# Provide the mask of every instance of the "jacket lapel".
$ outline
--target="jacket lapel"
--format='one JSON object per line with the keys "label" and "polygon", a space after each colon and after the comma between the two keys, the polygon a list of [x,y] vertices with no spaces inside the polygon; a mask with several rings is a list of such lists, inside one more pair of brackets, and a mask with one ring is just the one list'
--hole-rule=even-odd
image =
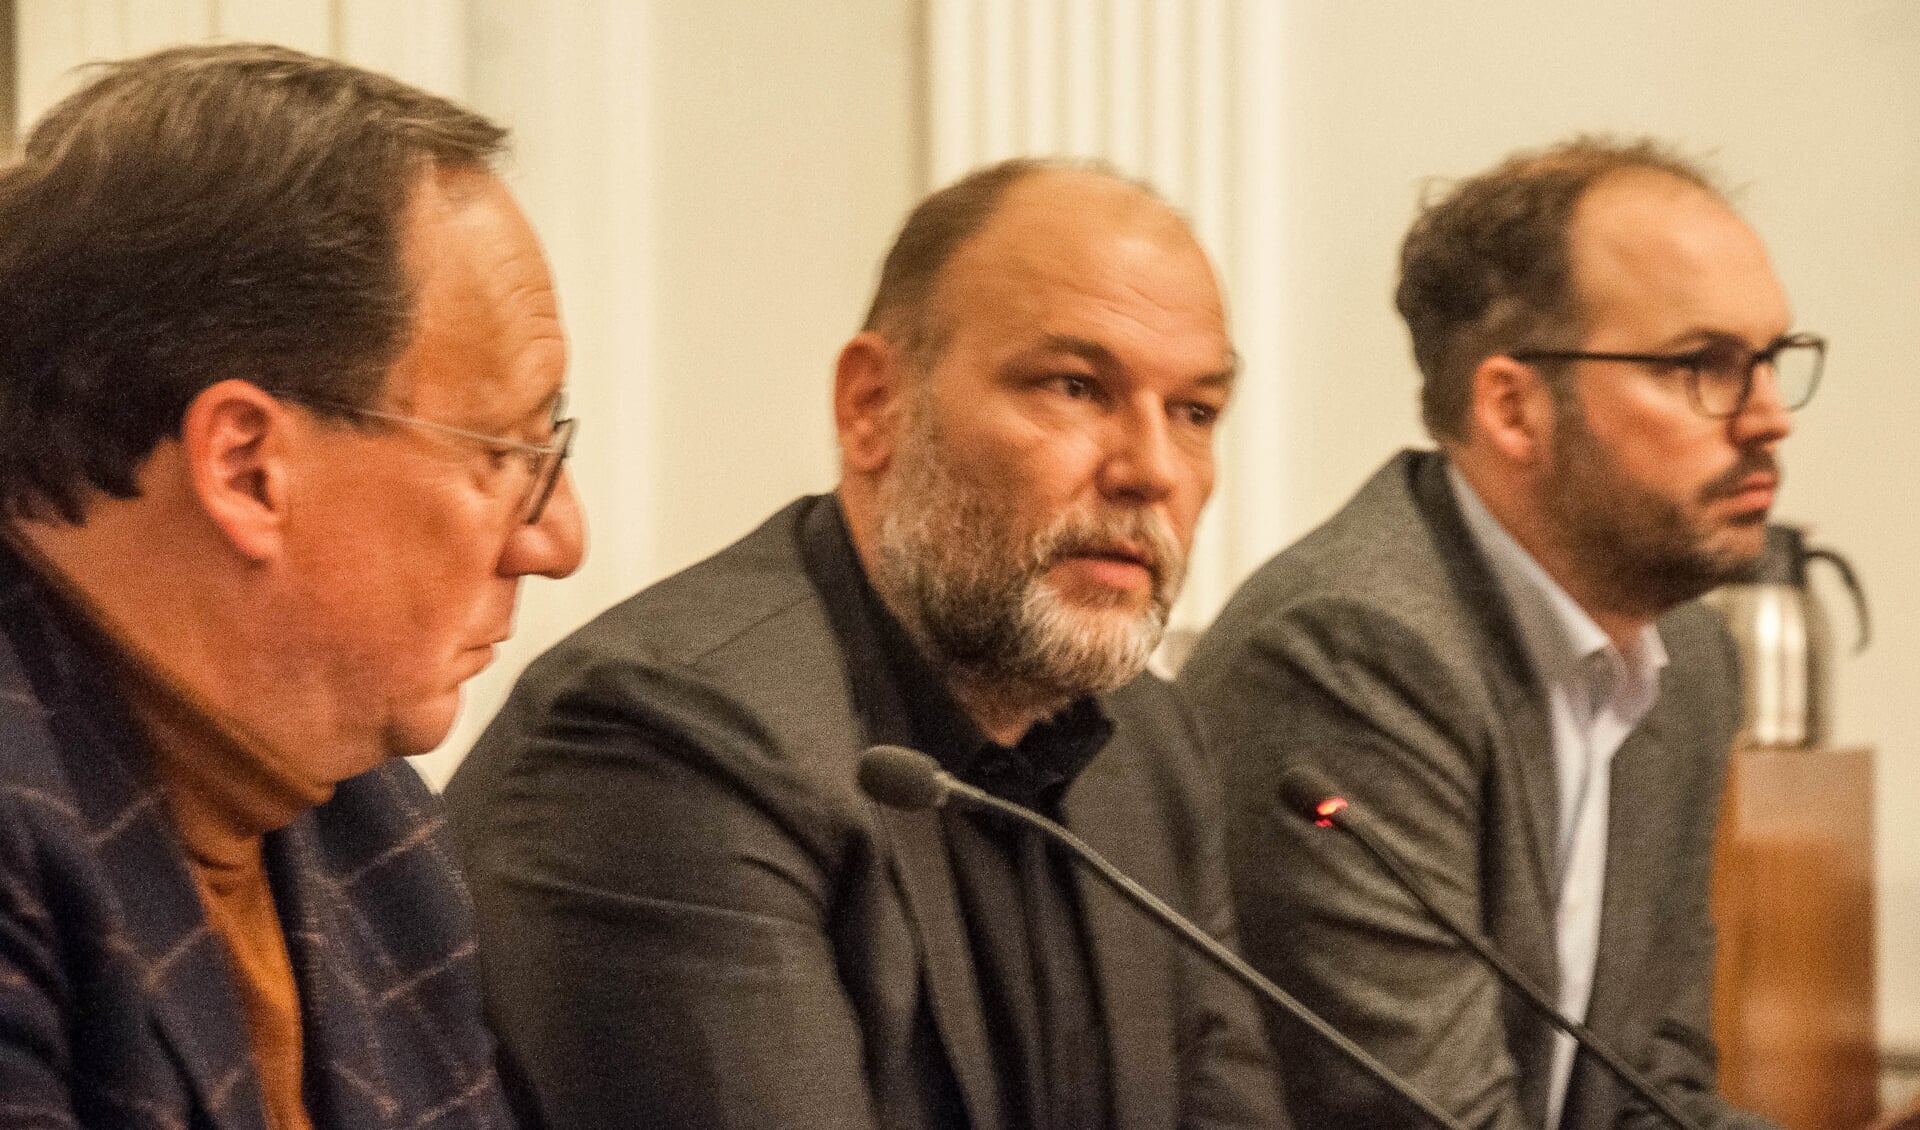
{"label": "jacket lapel", "polygon": [[226,1130],[265,1130],[263,1104],[226,951],[208,926],[197,889],[158,788],[126,752],[146,748],[129,718],[71,701],[66,708],[57,708],[53,724],[72,732],[58,747],[69,761],[69,780],[93,783],[95,788],[75,791],[98,858],[123,915],[125,947],[139,967],[157,1032],[208,1115],[208,1125]]}
{"label": "jacket lapel", "polygon": [[50,748],[60,757],[91,846],[121,914],[121,934],[110,945],[133,963],[146,998],[121,1004],[150,1011],[155,1032],[206,1117],[194,1123],[222,1130],[264,1130],[264,1108],[226,953],[208,927],[199,894],[151,771],[145,738],[112,690],[115,680],[89,639],[85,622],[63,610],[16,553],[0,545],[0,587],[7,612],[0,654],[0,690],[45,704],[45,712],[9,711],[0,741]]}
{"label": "jacket lapel", "polygon": [[[1670,839],[1647,830],[1674,828],[1680,817],[1669,810],[1674,802],[1663,714],[1657,706],[1615,754],[1610,777],[1609,824],[1601,932],[1587,1025],[1633,1061],[1637,1048],[1621,1046],[1622,1016],[1635,1002],[1633,991],[1620,989],[1641,981],[1647,962],[1658,959],[1649,952],[1655,927],[1648,911],[1662,904],[1646,887],[1670,872]],[[1596,1081],[1612,1083],[1604,1069],[1584,1055],[1577,1058],[1567,1097],[1567,1113],[1574,1116],[1584,1094]]]}
{"label": "jacket lapel", "polygon": [[[1177,1012],[1174,996],[1171,941],[1162,937],[1162,930],[1076,863],[1077,885],[1108,1040],[1115,1125],[1123,1126],[1166,1126],[1176,1122],[1177,1097],[1167,1093],[1164,1082],[1178,1076],[1164,1056],[1176,1044],[1170,1027]],[[1115,765],[1128,751],[1118,738],[1076,779],[1063,805],[1068,823],[1090,846],[1150,888],[1155,887],[1153,869],[1144,865],[1115,821],[1100,819],[1100,813],[1156,811],[1152,798],[1128,797]]]}
{"label": "jacket lapel", "polygon": [[307,1096],[315,1123],[371,1129],[388,1126],[398,1105],[389,1093],[385,1070],[378,1056],[381,1033],[374,1027],[372,1005],[360,983],[341,974],[326,939],[349,941],[357,936],[336,904],[339,896],[321,876],[326,874],[313,842],[311,812],[267,838],[268,863],[301,1000]]}
{"label": "jacket lapel", "polygon": [[971,1124],[977,1130],[997,1130],[1003,1125],[998,1089],[971,948],[965,930],[939,810],[906,811],[878,806],[888,836],[896,881],[923,958],[922,971],[937,1028],[948,1054]]}
{"label": "jacket lapel", "polygon": [[[977,979],[940,811],[901,811],[872,802],[889,844],[893,876],[921,957],[921,971],[937,1030],[945,1047],[971,1126],[978,1130],[999,1130],[1003,1125],[999,1088]],[[844,656],[854,657],[844,668],[857,738],[864,744],[915,745],[907,708],[884,660],[883,626],[875,622],[877,598],[868,590],[834,495],[813,500],[802,517],[796,547],[807,575],[820,594],[834,637]]]}
{"label": "jacket lapel", "polygon": [[1528,868],[1543,899],[1540,908],[1551,921],[1558,863],[1555,831],[1558,821],[1558,773],[1553,760],[1552,732],[1545,704],[1535,684],[1500,681],[1495,688],[1506,730],[1505,747],[1494,755],[1508,758],[1510,775],[1518,784]]}
{"label": "jacket lapel", "polygon": [[[1440,560],[1469,615],[1476,617],[1490,680],[1505,727],[1507,766],[1518,785],[1527,851],[1526,862],[1540,892],[1551,893],[1556,866],[1557,785],[1546,704],[1536,676],[1525,655],[1504,594],[1477,547],[1452,491],[1445,458],[1437,455],[1414,461],[1411,490],[1439,551]],[[1542,908],[1551,921],[1551,902]]]}

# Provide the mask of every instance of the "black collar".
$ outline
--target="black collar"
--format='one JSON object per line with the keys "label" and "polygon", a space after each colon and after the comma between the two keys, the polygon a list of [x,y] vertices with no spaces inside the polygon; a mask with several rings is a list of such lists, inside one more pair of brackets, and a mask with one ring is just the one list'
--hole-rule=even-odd
{"label": "black collar", "polygon": [[1051,807],[1111,738],[1114,726],[1093,695],[1081,696],[1054,716],[1033,726],[1013,748],[997,744],[983,733],[872,586],[855,550],[837,496],[822,496],[801,522],[801,552],[809,578],[821,595],[846,662],[854,706],[870,742],[904,745],[930,754],[959,779],[1020,804]]}

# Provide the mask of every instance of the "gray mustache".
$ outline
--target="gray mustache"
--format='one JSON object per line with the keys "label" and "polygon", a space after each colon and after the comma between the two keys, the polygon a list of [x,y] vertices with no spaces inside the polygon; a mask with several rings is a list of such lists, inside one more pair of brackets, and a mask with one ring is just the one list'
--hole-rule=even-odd
{"label": "gray mustache", "polygon": [[1163,593],[1178,586],[1184,575],[1185,559],[1165,519],[1152,511],[1130,511],[1103,515],[1071,517],[1043,533],[1037,541],[1035,559],[1042,570],[1068,557],[1095,555],[1107,552],[1117,545],[1125,545],[1140,556],[1142,564],[1149,570],[1156,593]]}

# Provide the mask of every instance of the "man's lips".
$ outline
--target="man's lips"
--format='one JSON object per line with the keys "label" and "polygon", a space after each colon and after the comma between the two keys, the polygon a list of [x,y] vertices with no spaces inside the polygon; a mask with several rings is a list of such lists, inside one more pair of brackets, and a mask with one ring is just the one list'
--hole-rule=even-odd
{"label": "man's lips", "polygon": [[1768,509],[1772,506],[1779,484],[1778,476],[1770,473],[1757,473],[1743,477],[1734,484],[1728,493],[1730,500],[1741,510]]}
{"label": "man's lips", "polygon": [[1144,548],[1130,545],[1082,547],[1057,555],[1054,564],[1067,566],[1097,583],[1117,588],[1134,589],[1152,586],[1159,572],[1153,554]]}

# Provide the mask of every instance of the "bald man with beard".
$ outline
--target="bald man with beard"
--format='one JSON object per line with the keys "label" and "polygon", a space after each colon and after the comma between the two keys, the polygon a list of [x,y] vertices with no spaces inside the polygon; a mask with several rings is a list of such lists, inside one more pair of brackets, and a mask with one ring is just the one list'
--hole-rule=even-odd
{"label": "bald man with beard", "polygon": [[1235,360],[1212,270],[1185,223],[1148,190],[1098,169],[1019,160],[977,172],[919,205],[889,255],[867,325],[839,354],[833,397],[843,474],[835,494],[797,500],[735,546],[619,605],[538,661],[448,792],[476,891],[490,999],[526,1115],[548,1126],[1067,1127],[1284,1125],[1252,1002],[1028,832],[963,811],[886,811],[860,793],[855,767],[867,746],[886,742],[924,750],[960,779],[1059,819],[1215,934],[1232,937],[1212,773],[1188,716],[1143,665],[1159,639],[1212,478],[1214,430],[1234,384]]}

